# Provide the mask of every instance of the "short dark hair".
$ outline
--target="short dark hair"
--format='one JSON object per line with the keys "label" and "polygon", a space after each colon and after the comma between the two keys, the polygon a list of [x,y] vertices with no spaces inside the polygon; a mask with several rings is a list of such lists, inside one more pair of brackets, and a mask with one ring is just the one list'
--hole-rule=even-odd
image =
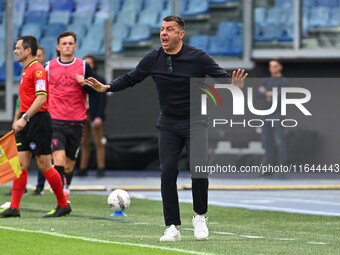
{"label": "short dark hair", "polygon": [[97,64],[96,57],[94,55],[90,54],[89,54],[85,56],[84,55],[83,59],[88,58],[92,59],[94,67],[93,70],[95,72],[97,72]]}
{"label": "short dark hair", "polygon": [[166,17],[162,20],[167,22],[171,21],[175,21],[177,23],[180,30],[184,30],[185,29],[185,25],[184,21],[181,17],[177,16],[175,16],[171,15]]}
{"label": "short dark hair", "polygon": [[77,38],[77,37],[76,33],[75,33],[71,31],[65,31],[63,32],[62,33],[58,35],[58,40],[57,38],[58,45],[59,43],[61,38],[69,36],[72,36],[74,39],[76,44]]}
{"label": "short dark hair", "polygon": [[21,40],[23,41],[22,44],[24,49],[31,48],[31,52],[32,56],[36,56],[38,47],[38,42],[36,38],[34,36],[26,35],[27,36],[22,36],[18,38],[17,37],[17,41]]}
{"label": "short dark hair", "polygon": [[283,66],[283,65],[282,61],[278,58],[272,58],[274,59],[269,59],[271,60],[267,63],[269,63],[273,61],[277,62],[279,65]]}
{"label": "short dark hair", "polygon": [[38,49],[42,50],[45,55],[45,51],[44,48],[39,46]]}

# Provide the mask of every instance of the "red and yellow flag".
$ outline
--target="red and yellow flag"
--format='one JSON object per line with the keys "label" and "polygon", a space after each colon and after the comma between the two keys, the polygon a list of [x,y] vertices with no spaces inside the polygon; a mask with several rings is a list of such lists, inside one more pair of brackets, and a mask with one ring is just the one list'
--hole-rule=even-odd
{"label": "red and yellow flag", "polygon": [[19,178],[22,172],[21,170],[21,166],[19,160],[14,131],[12,130],[4,136],[0,138],[0,184],[4,184],[13,180]]}

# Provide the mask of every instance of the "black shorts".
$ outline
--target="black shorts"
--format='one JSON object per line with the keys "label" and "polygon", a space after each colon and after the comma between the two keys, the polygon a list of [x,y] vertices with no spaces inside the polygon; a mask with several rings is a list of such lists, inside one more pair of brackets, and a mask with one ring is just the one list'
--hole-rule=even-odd
{"label": "black shorts", "polygon": [[39,112],[34,115],[26,125],[23,130],[15,134],[17,143],[18,151],[31,151],[35,155],[47,155],[51,154],[52,125],[50,114],[46,111],[42,112]]}
{"label": "black shorts", "polygon": [[80,144],[84,125],[84,121],[72,121],[52,120],[53,135],[52,136],[52,152],[59,150],[65,150],[66,156],[72,160],[74,160],[78,157]]}

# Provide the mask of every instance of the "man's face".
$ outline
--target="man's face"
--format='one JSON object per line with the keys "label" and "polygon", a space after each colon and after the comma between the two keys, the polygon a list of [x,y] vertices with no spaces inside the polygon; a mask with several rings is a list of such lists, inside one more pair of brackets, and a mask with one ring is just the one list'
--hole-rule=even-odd
{"label": "man's face", "polygon": [[269,72],[273,75],[274,73],[274,75],[282,72],[282,65],[276,61],[272,60],[274,61],[270,61],[269,66]]}
{"label": "man's face", "polygon": [[85,62],[87,62],[91,68],[92,69],[94,69],[94,63],[92,58],[85,58],[85,60],[84,58]]}
{"label": "man's face", "polygon": [[40,64],[41,63],[43,65],[44,65],[45,59],[46,57],[43,50],[39,49],[38,48],[36,58]]}
{"label": "man's face", "polygon": [[65,57],[71,57],[73,56],[75,51],[77,47],[75,43],[75,39],[71,36],[68,36],[60,38],[59,43],[57,46],[57,50],[60,52],[60,56]]}
{"label": "man's face", "polygon": [[26,60],[28,55],[29,55],[30,48],[24,49],[22,44],[23,42],[23,40],[18,40],[20,41],[17,41],[14,52],[15,56],[16,54],[16,59],[18,62],[22,62]]}
{"label": "man's face", "polygon": [[163,48],[166,52],[170,52],[175,49],[177,48],[183,37],[185,32],[184,31],[179,29],[178,26],[177,22],[173,21],[163,21],[161,26],[160,35],[160,40]]}

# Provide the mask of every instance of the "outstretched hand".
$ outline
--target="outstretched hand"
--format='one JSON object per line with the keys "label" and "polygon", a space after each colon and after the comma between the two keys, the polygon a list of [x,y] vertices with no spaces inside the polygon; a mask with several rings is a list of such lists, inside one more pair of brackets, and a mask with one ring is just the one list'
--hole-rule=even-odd
{"label": "outstretched hand", "polygon": [[110,87],[110,85],[105,85],[100,82],[94,78],[92,77],[88,77],[90,78],[85,79],[85,84],[89,86],[95,90],[99,92],[106,92]]}
{"label": "outstretched hand", "polygon": [[241,89],[242,89],[244,85],[244,81],[248,75],[248,74],[247,72],[246,74],[244,69],[238,69],[236,73],[236,71],[233,71],[232,78],[232,84],[240,88]]}

